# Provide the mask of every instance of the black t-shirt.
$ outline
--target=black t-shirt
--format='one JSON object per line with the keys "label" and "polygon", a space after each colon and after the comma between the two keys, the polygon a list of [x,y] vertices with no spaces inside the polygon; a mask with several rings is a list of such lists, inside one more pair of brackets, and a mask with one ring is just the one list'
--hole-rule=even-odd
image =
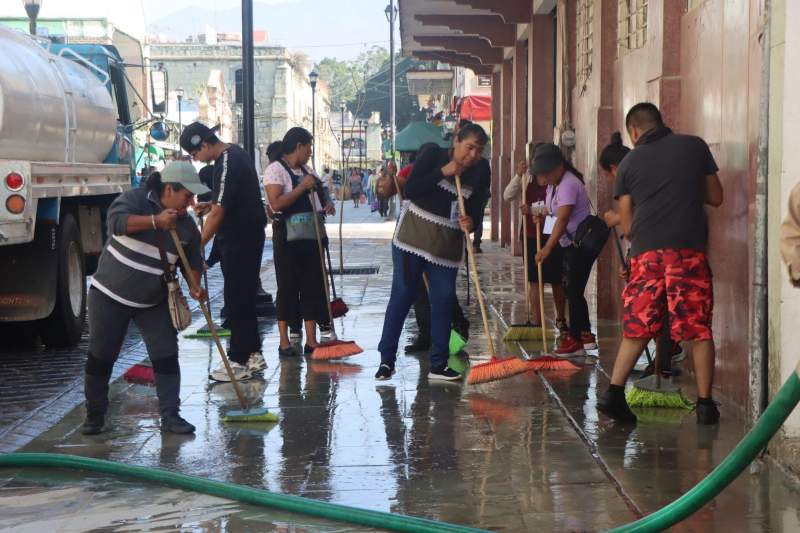
{"label": "black t-shirt", "polygon": [[253,162],[249,155],[243,149],[236,145],[230,145],[214,163],[213,202],[218,204],[225,209],[225,216],[218,232],[227,240],[234,240],[238,237],[252,234],[257,231],[262,231],[267,222],[264,192]]}
{"label": "black t-shirt", "polygon": [[627,195],[631,196],[634,211],[631,240],[631,255],[636,256],[648,251],[667,248],[706,251],[708,236],[707,221],[704,207],[706,199],[706,176],[716,173],[718,168],[707,144],[699,137],[672,133],[668,128],[658,128],[649,131],[637,142],[637,146],[624,158],[619,167],[614,188],[615,199]]}

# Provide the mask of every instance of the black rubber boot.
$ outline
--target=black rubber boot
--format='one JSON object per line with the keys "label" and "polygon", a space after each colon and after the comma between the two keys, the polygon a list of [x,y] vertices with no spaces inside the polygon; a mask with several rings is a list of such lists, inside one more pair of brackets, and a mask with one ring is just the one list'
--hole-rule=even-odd
{"label": "black rubber boot", "polygon": [[108,402],[109,378],[104,376],[98,376],[90,374],[85,374],[84,381],[84,389],[86,401],[86,419],[81,429],[81,433],[85,435],[95,435],[99,434],[103,431]]}
{"label": "black rubber boot", "polygon": [[195,432],[195,427],[184,419],[179,414],[180,400],[179,396],[180,390],[180,374],[171,374],[155,373],[156,391],[159,402],[159,410],[161,417],[161,431],[182,434],[189,434]]}
{"label": "black rubber boot", "polygon": [[636,424],[637,420],[636,416],[630,409],[626,400],[623,387],[615,387],[612,385],[597,403],[597,409],[607,416],[622,423],[629,424]]}
{"label": "black rubber boot", "polygon": [[720,415],[716,402],[710,398],[708,399],[699,399],[696,405],[696,411],[697,423],[703,425],[714,425],[719,423]]}

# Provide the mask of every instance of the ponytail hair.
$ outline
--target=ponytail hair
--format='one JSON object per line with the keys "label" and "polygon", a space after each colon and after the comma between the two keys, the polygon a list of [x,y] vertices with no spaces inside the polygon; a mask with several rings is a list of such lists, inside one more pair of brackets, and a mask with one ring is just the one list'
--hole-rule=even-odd
{"label": "ponytail hair", "polygon": [[602,150],[598,161],[602,169],[609,173],[612,166],[618,166],[624,158],[631,150],[623,144],[621,133],[617,131],[611,135],[610,143]]}
{"label": "ponytail hair", "polygon": [[574,167],[570,161],[563,157],[563,163],[565,170],[571,173],[577,177],[582,183],[585,183],[584,175]]}

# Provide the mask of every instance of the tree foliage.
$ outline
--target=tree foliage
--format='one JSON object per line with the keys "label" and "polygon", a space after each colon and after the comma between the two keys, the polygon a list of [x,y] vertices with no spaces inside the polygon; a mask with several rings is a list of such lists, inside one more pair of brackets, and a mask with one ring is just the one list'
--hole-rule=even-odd
{"label": "tree foliage", "polygon": [[[358,93],[363,91],[367,80],[384,69],[388,68],[389,54],[385,48],[378,46],[374,46],[359,55],[355,60],[341,61],[334,58],[326,57],[316,65],[316,70],[322,80],[329,86],[331,94],[331,109],[338,109],[342,103],[346,104],[355,100]],[[350,111],[357,112],[356,108]]]}

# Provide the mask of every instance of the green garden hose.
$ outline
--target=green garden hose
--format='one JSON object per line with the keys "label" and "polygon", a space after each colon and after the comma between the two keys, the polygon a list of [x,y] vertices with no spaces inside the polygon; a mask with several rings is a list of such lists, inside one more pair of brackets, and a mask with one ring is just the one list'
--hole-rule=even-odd
{"label": "green garden hose", "polygon": [[[37,453],[15,453],[0,456],[0,467],[44,467],[77,469],[135,478],[228,499],[338,521],[401,532],[481,532],[482,530],[419,518],[360,509],[294,496],[279,494],[240,485],[211,480],[164,470],[128,465],[104,460],[59,454]],[[680,498],[652,514],[632,523],[613,529],[610,533],[638,533],[663,531],[688,517],[719,494],[757,457],[800,401],[800,364],[783,385],[756,424],[729,455],[704,479]]]}
{"label": "green garden hose", "polygon": [[638,533],[663,531],[691,515],[715,497],[741,473],[759,454],[778,430],[800,400],[800,364],[791,375],[778,392],[756,424],[725,459],[704,479],[679,499],[651,514],[635,522],[613,529],[609,533]]}
{"label": "green garden hose", "polygon": [[124,477],[129,477],[232,500],[337,521],[394,531],[414,533],[487,533],[483,530],[420,518],[355,508],[296,496],[280,494],[236,484],[217,481],[160,469],[129,465],[105,460],[68,455],[44,453],[14,453],[0,456],[0,467],[42,467],[84,470]]}

